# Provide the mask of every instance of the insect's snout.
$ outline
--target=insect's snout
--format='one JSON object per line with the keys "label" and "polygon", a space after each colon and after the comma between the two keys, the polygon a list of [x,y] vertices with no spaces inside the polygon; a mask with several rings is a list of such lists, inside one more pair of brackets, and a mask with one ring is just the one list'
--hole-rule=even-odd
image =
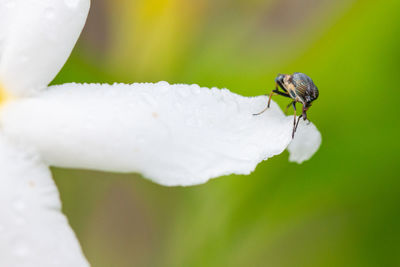
{"label": "insect's snout", "polygon": [[308,110],[305,110],[307,109],[303,110],[302,116],[304,121],[307,120],[307,115],[306,111]]}
{"label": "insect's snout", "polygon": [[276,78],[275,79],[275,83],[282,85],[284,80],[285,75],[281,74],[278,74]]}

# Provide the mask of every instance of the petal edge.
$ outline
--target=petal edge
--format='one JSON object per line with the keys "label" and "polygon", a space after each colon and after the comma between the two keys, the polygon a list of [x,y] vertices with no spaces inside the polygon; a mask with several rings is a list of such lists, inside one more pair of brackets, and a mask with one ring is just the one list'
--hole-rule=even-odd
{"label": "petal edge", "polygon": [[51,177],[49,169],[39,159],[35,153],[26,151],[12,145],[0,133],[0,237],[0,266],[40,266],[46,267],[55,266],[89,266],[83,255],[78,242],[65,217],[61,212],[61,205],[57,189]]}

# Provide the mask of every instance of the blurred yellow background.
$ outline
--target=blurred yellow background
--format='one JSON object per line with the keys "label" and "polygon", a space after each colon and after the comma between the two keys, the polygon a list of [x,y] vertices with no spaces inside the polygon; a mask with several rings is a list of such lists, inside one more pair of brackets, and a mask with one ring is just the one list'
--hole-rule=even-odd
{"label": "blurred yellow background", "polygon": [[[53,83],[76,82],[154,82],[165,80],[171,83],[194,83],[208,87],[216,86],[249,96],[265,94],[272,90],[276,73],[304,72],[312,78],[320,90],[320,96],[308,113],[321,132],[323,139],[322,147],[311,160],[301,165],[287,162],[288,152],[260,164],[252,175],[224,177],[212,180],[203,186],[168,188],[157,185],[134,174],[127,175],[60,169],[52,169],[60,190],[65,212],[83,247],[84,252],[94,267],[124,266],[400,266],[400,221],[399,114],[397,101],[400,58],[400,1],[296,0],[93,0],[87,24],[77,46],[66,65]],[[275,97],[282,108],[288,100]]]}

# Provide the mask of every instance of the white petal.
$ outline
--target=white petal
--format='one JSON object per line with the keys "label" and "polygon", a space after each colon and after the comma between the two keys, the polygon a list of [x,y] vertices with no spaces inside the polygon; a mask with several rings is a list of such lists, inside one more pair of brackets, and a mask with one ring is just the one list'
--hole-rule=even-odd
{"label": "white petal", "polygon": [[[68,84],[52,87],[38,96],[9,104],[3,111],[3,128],[8,135],[20,141],[27,142],[35,146],[49,164],[62,167],[85,168],[109,171],[128,172],[138,172],[158,183],[165,185],[192,185],[206,182],[210,178],[233,173],[240,174],[250,174],[259,162],[282,152],[291,141],[292,117],[286,117],[276,104],[272,103],[271,108],[259,116],[251,115],[265,108],[266,97],[243,97],[225,90],[202,88],[196,85],[170,85],[164,81],[156,84],[111,85],[86,85]],[[309,151],[295,151],[309,155]]]}
{"label": "white petal", "polygon": [[6,91],[14,95],[27,95],[31,94],[35,91],[45,88],[63,66],[76,42],[83,27],[88,13],[90,2],[89,0],[0,0],[0,86],[5,87]]}
{"label": "white petal", "polygon": [[289,161],[300,163],[311,158],[314,153],[319,149],[321,142],[321,135],[320,133],[313,124],[305,122],[302,119],[299,124],[298,129],[295,136],[293,140],[288,147],[288,150],[290,153]]}
{"label": "white petal", "polygon": [[58,193],[47,166],[40,162],[34,153],[23,152],[7,142],[2,134],[0,137],[0,266],[14,267],[35,266],[45,267],[49,266],[89,266],[82,253],[79,244],[65,217],[61,212],[61,206]]}

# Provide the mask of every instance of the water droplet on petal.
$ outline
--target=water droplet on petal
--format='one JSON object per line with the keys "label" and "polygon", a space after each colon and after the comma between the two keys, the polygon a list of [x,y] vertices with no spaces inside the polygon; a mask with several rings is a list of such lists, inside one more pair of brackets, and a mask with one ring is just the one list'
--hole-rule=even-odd
{"label": "water droplet on petal", "polygon": [[159,85],[161,87],[165,87],[169,86],[169,83],[165,81],[160,81],[156,84]]}

